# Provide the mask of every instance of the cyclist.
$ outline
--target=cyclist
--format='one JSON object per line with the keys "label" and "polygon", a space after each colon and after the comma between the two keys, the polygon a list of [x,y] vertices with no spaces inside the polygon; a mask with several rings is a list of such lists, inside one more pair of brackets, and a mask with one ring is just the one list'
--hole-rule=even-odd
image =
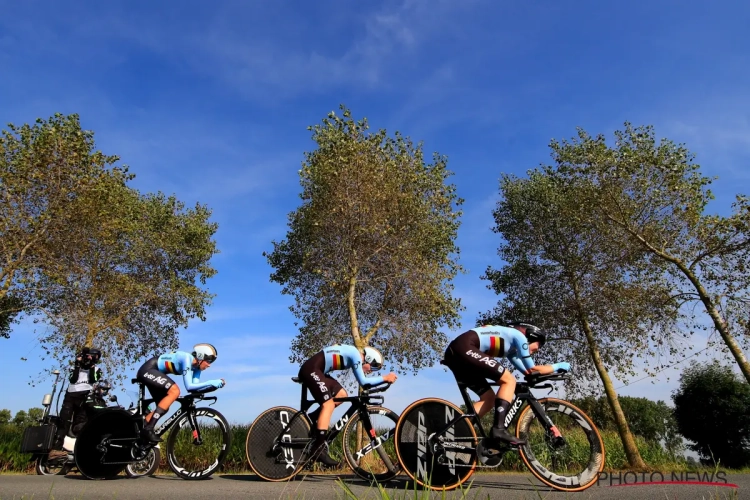
{"label": "cyclist", "polygon": [[[564,372],[571,370],[568,362],[556,363],[552,365],[535,365],[531,356],[541,348],[546,341],[546,335],[539,327],[523,322],[514,322],[506,326],[486,325],[474,328],[460,335],[450,343],[445,353],[444,364],[449,367],[458,381],[465,384],[481,398],[474,405],[474,409],[480,417],[488,413],[493,406],[495,410],[493,425],[489,436],[496,441],[502,441],[514,445],[524,444],[524,441],[512,435],[506,428],[505,417],[514,397],[516,380],[512,373],[503,367],[496,357],[505,357],[520,371],[525,374],[547,374],[559,371]],[[495,396],[486,378],[500,384]]]}
{"label": "cyclist", "polygon": [[205,343],[201,343],[194,346],[192,353],[178,351],[165,354],[151,359],[144,363],[138,371],[136,379],[147,387],[152,397],[157,403],[157,408],[146,416],[146,423],[142,431],[142,438],[152,443],[157,443],[162,441],[154,431],[158,419],[168,412],[171,405],[180,395],[180,390],[174,380],[165,375],[169,374],[182,375],[184,384],[188,391],[200,390],[212,387],[220,388],[226,385],[224,378],[200,382],[201,372],[208,368],[217,358],[217,351],[213,345]]}
{"label": "cyclist", "polygon": [[87,419],[86,413],[83,407],[95,383],[102,378],[102,370],[97,364],[101,357],[101,351],[96,348],[87,346],[82,348],[75,360],[73,367],[70,372],[69,380],[70,384],[64,398],[60,414],[60,426],[57,430],[55,442],[49,454],[49,459],[57,459],[69,455],[63,448],[64,438],[68,433],[81,428]]}
{"label": "cyclist", "polygon": [[383,376],[365,378],[365,374],[382,369],[384,361],[382,354],[376,348],[366,347],[361,350],[354,346],[348,345],[334,345],[324,349],[313,356],[302,364],[298,376],[320,407],[309,415],[315,425],[314,435],[316,439],[312,447],[311,455],[315,461],[319,462],[329,467],[337,467],[341,464],[329,456],[326,445],[326,439],[332,414],[335,408],[341,402],[335,402],[333,398],[342,398],[347,397],[347,393],[338,381],[329,375],[331,371],[351,369],[360,385],[368,384],[374,386],[384,382],[394,383],[398,377],[392,372]]}

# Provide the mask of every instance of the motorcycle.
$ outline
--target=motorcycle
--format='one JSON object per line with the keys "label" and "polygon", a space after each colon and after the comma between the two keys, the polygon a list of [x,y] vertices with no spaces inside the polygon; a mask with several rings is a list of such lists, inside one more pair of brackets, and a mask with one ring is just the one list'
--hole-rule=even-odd
{"label": "motorcycle", "polygon": [[[73,425],[64,438],[63,449],[68,455],[51,459],[48,455],[53,446],[58,426],[61,424],[59,416],[50,414],[52,404],[61,373],[54,369],[55,380],[53,386],[52,393],[44,396],[42,403],[44,410],[39,426],[28,427],[25,431],[22,442],[21,453],[32,453],[32,459],[36,463],[35,468],[38,475],[64,475],[75,468],[75,458],[74,453],[76,436],[85,425],[86,421]],[[108,381],[103,380],[95,383],[81,408],[87,416],[96,411],[106,408],[124,408],[116,402],[118,397],[108,394],[111,387]],[[132,478],[153,475],[159,467],[161,457],[160,448],[156,446],[150,450],[142,460],[128,464],[125,470],[126,475]],[[136,409],[129,409],[133,414]],[[59,397],[62,392],[62,388],[58,397],[59,408]],[[110,406],[107,401],[114,404]]]}

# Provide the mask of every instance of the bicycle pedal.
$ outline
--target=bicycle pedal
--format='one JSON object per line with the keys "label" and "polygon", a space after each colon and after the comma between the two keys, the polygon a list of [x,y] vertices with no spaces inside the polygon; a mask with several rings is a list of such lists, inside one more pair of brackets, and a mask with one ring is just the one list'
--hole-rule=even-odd
{"label": "bicycle pedal", "polygon": [[483,466],[494,467],[498,466],[502,461],[504,456],[504,452],[508,449],[499,449],[495,444],[495,443],[488,439],[484,439],[477,444],[476,451],[477,457],[479,461]]}

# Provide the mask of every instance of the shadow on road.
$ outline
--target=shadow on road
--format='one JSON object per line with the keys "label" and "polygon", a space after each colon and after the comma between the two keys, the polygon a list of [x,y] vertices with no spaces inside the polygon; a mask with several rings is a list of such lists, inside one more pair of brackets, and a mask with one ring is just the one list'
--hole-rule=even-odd
{"label": "shadow on road", "polygon": [[[532,482],[530,477],[528,484],[522,484],[499,480],[496,478],[483,478],[479,476],[474,476],[455,491],[468,490],[487,489],[496,490],[494,489],[544,493],[556,491],[546,486]],[[374,487],[375,485],[353,474],[299,474],[287,482],[334,482],[339,479],[349,485],[365,487]],[[390,490],[411,491],[421,491],[425,489],[406,476],[402,475],[381,485]],[[251,482],[267,482],[257,475],[241,474],[223,474],[218,476],[223,479]]]}

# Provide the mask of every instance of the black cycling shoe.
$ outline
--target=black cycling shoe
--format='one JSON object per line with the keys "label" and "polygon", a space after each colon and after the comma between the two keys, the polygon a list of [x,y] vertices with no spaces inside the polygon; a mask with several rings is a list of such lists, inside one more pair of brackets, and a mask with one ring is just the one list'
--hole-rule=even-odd
{"label": "black cycling shoe", "polygon": [[507,444],[513,446],[518,446],[526,444],[526,441],[511,434],[504,428],[500,428],[492,426],[490,433],[490,438],[497,442]]}
{"label": "black cycling shoe", "polygon": [[155,432],[153,429],[145,428],[141,430],[141,438],[145,441],[152,443],[158,443],[163,441]]}
{"label": "black cycling shoe", "polygon": [[320,463],[327,467],[332,468],[336,468],[340,467],[341,463],[333,459],[328,453],[327,446],[324,444],[319,447],[317,451],[313,452],[312,458],[314,462]]}

